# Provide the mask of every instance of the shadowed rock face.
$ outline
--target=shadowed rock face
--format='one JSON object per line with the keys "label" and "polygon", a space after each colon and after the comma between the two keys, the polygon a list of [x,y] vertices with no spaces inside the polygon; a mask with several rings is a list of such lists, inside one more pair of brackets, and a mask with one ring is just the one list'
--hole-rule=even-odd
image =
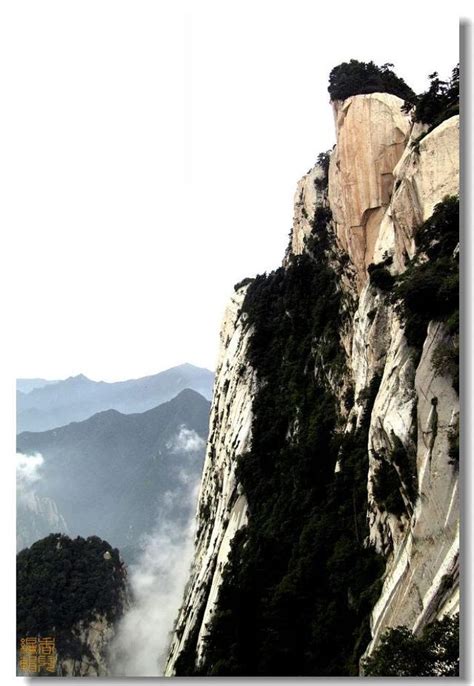
{"label": "shadowed rock face", "polygon": [[[340,336],[347,367],[339,386],[332,389],[341,404],[344,431],[350,433],[360,424],[364,411],[363,397],[377,378],[378,382],[368,431],[367,512],[369,531],[367,542],[384,557],[385,567],[381,590],[370,617],[372,639],[366,651],[372,653],[385,629],[403,624],[416,631],[437,617],[455,613],[459,607],[458,557],[459,541],[458,475],[449,458],[449,442],[459,417],[459,400],[449,374],[433,369],[433,352],[447,335],[442,322],[430,322],[418,355],[407,343],[403,319],[384,292],[368,282],[367,266],[391,258],[390,271],[393,277],[403,272],[415,251],[414,232],[421,222],[430,217],[436,204],[447,194],[459,193],[458,116],[446,120],[415,145],[415,140],[424,130],[401,111],[402,100],[390,94],[356,95],[334,105],[337,141],[330,160],[328,189],[321,188],[322,169],[317,165],[300,180],[296,192],[292,237],[284,263],[289,266],[293,256],[307,252],[317,208],[331,209],[333,219],[329,228],[335,239],[330,259],[335,269],[344,304]],[[249,337],[253,334],[242,308],[247,286],[235,292],[225,316],[221,334],[221,348],[211,413],[210,431],[198,510],[194,564],[173,637],[166,673],[174,674],[177,661],[193,644],[197,666],[205,650],[206,628],[218,601],[222,572],[229,555],[231,537],[251,518],[243,489],[234,477],[237,456],[251,449],[254,405],[258,392],[257,376],[249,361]],[[397,450],[410,455],[414,466],[412,494],[400,475],[401,513],[393,514],[377,500],[373,485],[382,454],[396,471],[399,467],[391,455]],[[286,440],[297,440],[299,427],[296,420]],[[348,387],[353,388],[353,400],[349,403],[345,394]],[[336,463],[337,474],[344,470],[344,463]]]}
{"label": "shadowed rock face", "polygon": [[209,425],[210,439],[208,443],[202,478],[197,515],[198,519],[193,566],[195,570],[189,583],[186,599],[179,614],[170,649],[170,659],[165,675],[172,674],[174,663],[196,626],[200,610],[198,650],[202,651],[202,641],[206,632],[205,627],[210,618],[222,579],[222,572],[228,557],[231,541],[237,530],[246,523],[247,507],[245,496],[239,494],[235,477],[236,457],[247,450],[251,442],[252,401],[255,390],[255,378],[247,360],[247,349],[250,332],[245,331],[245,322],[238,316],[246,291],[245,285],[235,293],[226,310],[220,333],[220,351],[216,374],[216,382]]}

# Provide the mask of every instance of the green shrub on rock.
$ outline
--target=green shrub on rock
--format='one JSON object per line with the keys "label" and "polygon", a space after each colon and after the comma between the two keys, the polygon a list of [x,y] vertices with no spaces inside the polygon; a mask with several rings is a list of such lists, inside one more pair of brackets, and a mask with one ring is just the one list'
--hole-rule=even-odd
{"label": "green shrub on rock", "polygon": [[382,638],[378,647],[370,657],[363,661],[363,668],[365,676],[386,677],[448,677],[459,676],[459,615],[451,617],[446,617],[427,626],[420,636],[416,636],[406,627],[400,627],[389,629]]}
{"label": "green shrub on rock", "polygon": [[[416,253],[406,270],[398,279],[394,293],[394,299],[400,303],[405,322],[405,333],[408,344],[420,350],[425,339],[428,323],[432,321],[444,322],[448,335],[456,338],[459,334],[459,266],[456,251],[459,240],[459,201],[457,197],[448,196],[434,208],[432,216],[419,227],[415,234]],[[453,344],[449,362],[455,379],[458,372],[455,368],[457,361],[457,348]],[[438,359],[443,356],[440,350]]]}

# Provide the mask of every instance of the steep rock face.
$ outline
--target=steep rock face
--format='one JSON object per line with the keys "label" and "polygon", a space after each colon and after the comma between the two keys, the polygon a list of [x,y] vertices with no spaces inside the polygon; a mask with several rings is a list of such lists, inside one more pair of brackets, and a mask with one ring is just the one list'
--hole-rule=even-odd
{"label": "steep rock face", "polygon": [[[96,536],[71,538],[64,534],[50,534],[17,554],[17,643],[19,650],[19,673],[25,673],[24,668],[30,669],[28,661],[23,659],[22,645],[26,637],[53,637],[55,643],[56,665],[56,676],[108,676],[110,664],[108,651],[118,623],[130,603],[126,568],[118,550]],[[54,669],[51,665],[40,667],[40,675],[49,668]]]}
{"label": "steep rock face", "polygon": [[[371,523],[371,539],[376,546],[390,550],[383,589],[372,615],[373,640],[368,653],[375,647],[380,636],[386,628],[401,625],[418,630],[437,617],[459,610],[459,584],[458,573],[459,529],[458,474],[449,461],[449,434],[455,430],[459,415],[459,399],[448,378],[434,373],[432,362],[433,351],[444,336],[442,324],[432,322],[429,327],[420,361],[414,374],[413,363],[399,332],[394,335],[385,368],[383,381],[373,411],[369,444],[372,454],[391,447],[391,437],[395,436],[406,446],[410,446],[415,437],[417,492],[418,496],[414,510],[409,511],[409,516],[400,518],[380,512],[372,496],[369,480],[369,519]],[[373,475],[374,463],[372,458],[371,467]]]}
{"label": "steep rock face", "polygon": [[365,269],[373,260],[374,249],[381,221],[391,198],[394,181],[393,171],[406,146],[410,127],[409,118],[400,110],[404,102],[396,96],[385,93],[354,96],[333,105],[336,124],[337,142],[331,158],[329,173],[329,200],[336,226],[336,231],[341,247],[349,256],[357,271],[357,282],[360,289],[365,280]]}
{"label": "steep rock face", "polygon": [[199,499],[197,518],[198,524],[193,565],[184,600],[177,619],[165,675],[172,675],[178,658],[187,642],[191,641],[200,656],[206,626],[212,614],[222,577],[222,571],[229,554],[231,541],[237,530],[246,523],[247,513],[246,499],[235,480],[235,458],[247,450],[251,442],[252,400],[255,390],[255,378],[246,358],[246,354],[250,332],[245,327],[245,316],[241,316],[240,311],[247,287],[241,286],[234,294],[226,310],[220,334],[220,350],[210,420],[210,432]]}
{"label": "steep rock face", "polygon": [[[431,322],[418,364],[406,341],[403,325],[395,308],[386,301],[378,290],[366,285],[361,295],[355,320],[352,362],[357,390],[364,386],[371,374],[382,373],[382,379],[373,410],[369,438],[370,467],[368,481],[370,542],[388,556],[384,585],[372,617],[373,640],[369,649],[369,654],[386,628],[401,625],[417,630],[445,612],[456,612],[459,608],[458,559],[459,541],[458,473],[449,462],[449,436],[456,429],[459,413],[459,400],[449,377],[434,373],[433,354],[445,334],[442,323]],[[374,262],[392,257],[391,273],[402,273],[415,251],[414,230],[432,214],[434,206],[447,195],[459,193],[459,163],[458,156],[459,116],[445,121],[422,139],[416,151],[409,144],[395,171],[396,189],[382,221],[375,248]],[[408,454],[415,456],[417,485],[416,502],[410,502],[406,487],[403,494],[407,512],[399,517],[379,509],[373,497],[372,482],[379,462],[373,456],[391,452],[399,440]]]}
{"label": "steep rock face", "polygon": [[393,173],[395,181],[394,192],[390,205],[383,218],[374,251],[373,262],[381,262],[386,253],[393,257],[394,271],[402,272],[408,259],[414,256],[414,229],[431,215],[435,206],[445,195],[456,195],[459,191],[459,116],[454,116],[445,121],[417,142],[420,132],[418,127],[413,130],[408,144]]}
{"label": "steep rock face", "polygon": [[115,634],[115,625],[102,615],[96,615],[95,619],[88,623],[80,622],[73,628],[73,632],[82,646],[81,655],[78,659],[66,658],[58,660],[58,675],[65,677],[100,677],[109,676],[110,672],[107,657],[108,648]]}
{"label": "steep rock face", "polygon": [[[363,422],[367,393],[375,389],[366,449],[369,457],[367,477],[367,514],[370,533],[365,543],[384,556],[385,567],[380,594],[371,614],[371,641],[366,653],[372,653],[385,629],[403,624],[416,631],[437,617],[459,610],[458,555],[459,520],[457,471],[449,461],[450,438],[458,423],[459,401],[449,375],[443,376],[433,368],[433,353],[446,335],[443,323],[431,321],[419,356],[407,343],[403,318],[388,294],[367,281],[367,267],[372,263],[387,264],[392,275],[402,274],[415,251],[414,233],[417,227],[432,214],[434,206],[448,194],[459,193],[458,117],[451,117],[417,142],[423,129],[401,111],[402,101],[394,95],[377,94],[356,96],[334,105],[337,141],[329,163],[329,189],[320,186],[325,171],[317,164],[297,184],[292,238],[284,263],[287,268],[293,256],[304,253],[314,231],[316,214],[320,208],[331,209],[337,241],[330,258],[338,276],[343,310],[340,333],[348,371],[334,391],[346,416],[346,435]],[[255,377],[246,359],[249,332],[238,312],[245,293],[242,288],[231,301],[221,336],[222,346],[212,411],[211,430],[198,515],[199,532],[192,575],[172,643],[167,673],[172,675],[193,631],[197,657],[202,656],[204,627],[217,598],[221,570],[229,552],[228,520],[237,503],[245,500],[234,480],[221,475],[233,475],[232,462],[250,437],[252,402],[256,389]],[[374,484],[383,460],[396,470],[400,484],[401,511],[392,513],[377,500]],[[396,452],[404,456],[413,473],[394,459]],[[297,419],[287,438],[292,442],[299,432]],[[233,436],[240,435],[245,424],[244,440],[235,444]],[[353,388],[353,403],[348,405],[348,388]],[[344,471],[344,463],[336,462],[336,472]]]}
{"label": "steep rock face", "polygon": [[317,164],[302,177],[298,183],[294,198],[294,216],[291,237],[290,250],[290,254],[298,255],[303,252],[306,238],[310,235],[312,228],[311,220],[314,216],[316,207],[327,206],[327,190],[322,184],[325,177],[325,172],[321,165]]}

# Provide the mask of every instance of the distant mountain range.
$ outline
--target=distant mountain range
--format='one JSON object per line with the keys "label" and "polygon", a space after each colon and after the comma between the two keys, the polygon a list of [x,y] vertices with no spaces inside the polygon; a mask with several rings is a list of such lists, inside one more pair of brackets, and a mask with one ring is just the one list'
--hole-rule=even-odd
{"label": "distant mountain range", "polygon": [[50,380],[39,378],[21,378],[16,380],[16,390],[26,394],[35,389],[43,387],[47,385],[58,383],[58,380]]}
{"label": "distant mountain range", "polygon": [[[179,526],[189,518],[189,511],[195,504],[190,494],[199,482],[203,463],[210,403],[196,391],[186,388],[171,400],[142,413],[124,414],[114,409],[100,412],[85,420],[43,432],[23,432],[17,436],[17,451],[25,455],[41,454],[43,461],[37,470],[37,477],[29,489],[18,495],[17,530],[20,536],[19,547],[30,545],[37,537],[38,532],[65,530],[72,536],[98,535],[118,547],[126,558],[134,559],[141,535],[151,532],[160,519],[167,518],[168,524]],[[106,389],[119,405],[129,408],[147,403],[139,394],[140,389],[151,398],[153,387],[156,395],[169,393],[170,386],[179,387],[186,376],[200,382],[209,393],[212,373],[186,365],[147,379],[113,384],[97,384],[80,376],[27,394],[57,392],[51,396],[51,408],[67,407],[65,389],[76,389],[78,406],[80,402],[80,388]],[[49,416],[58,416],[60,411],[51,409]],[[130,395],[128,404],[124,394],[127,388]]]}
{"label": "distant mountain range", "polygon": [[96,382],[82,375],[55,382],[38,379],[20,379],[17,383],[17,433],[25,431],[44,431],[87,419],[96,413],[111,409],[127,414],[144,412],[169,400],[185,389],[192,389],[210,400],[212,393],[214,375],[211,371],[188,364],[184,364],[150,376],[124,381],[110,383],[102,381]]}

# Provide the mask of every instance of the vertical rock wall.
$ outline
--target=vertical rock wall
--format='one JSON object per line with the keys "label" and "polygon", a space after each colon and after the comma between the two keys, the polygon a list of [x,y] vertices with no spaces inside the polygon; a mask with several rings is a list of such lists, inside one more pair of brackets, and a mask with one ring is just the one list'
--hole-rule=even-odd
{"label": "vertical rock wall", "polygon": [[[372,640],[367,652],[372,652],[385,628],[404,624],[417,631],[438,615],[455,612],[459,606],[458,571],[458,535],[459,519],[457,474],[448,460],[449,433],[457,422],[460,403],[449,378],[435,373],[432,364],[433,350],[444,335],[443,324],[431,322],[419,362],[408,347],[399,315],[386,296],[368,283],[367,266],[391,258],[391,274],[401,274],[414,253],[414,230],[446,195],[459,192],[459,117],[451,117],[417,143],[420,130],[401,109],[403,101],[390,94],[358,95],[334,104],[337,143],[330,157],[328,188],[323,188],[324,169],[318,164],[303,177],[296,190],[293,229],[288,256],[303,253],[317,207],[329,207],[333,216],[337,242],[335,259],[348,316],[341,334],[355,399],[348,421],[361,416],[363,404],[359,397],[375,377],[381,378],[372,413],[368,445],[370,468],[367,476],[369,539],[365,544],[375,546],[387,559],[382,591],[371,616]],[[193,567],[172,640],[166,674],[173,675],[177,660],[192,637],[199,657],[202,653],[203,639],[217,597],[221,576],[235,531],[247,521],[246,499],[234,477],[235,457],[249,449],[251,439],[252,401],[256,391],[256,377],[246,358],[250,331],[240,310],[247,289],[242,285],[230,300],[221,332],[221,349],[215,384],[209,438],[197,517],[198,527]],[[396,516],[379,507],[373,494],[373,479],[380,453],[388,454],[397,445],[415,456],[417,493],[414,504],[404,492],[406,513]]]}
{"label": "vertical rock wall", "polygon": [[341,248],[349,256],[357,271],[357,283],[359,290],[366,281],[366,268],[372,261],[381,222],[391,197],[394,183],[394,169],[402,155],[408,140],[410,127],[409,117],[401,111],[403,100],[386,92],[367,95],[358,95],[333,104],[336,125],[337,143],[331,158],[329,173],[329,200],[336,226],[336,231]]}
{"label": "vertical rock wall", "polygon": [[169,676],[174,673],[175,663],[187,642],[194,636],[197,654],[201,654],[205,628],[211,617],[222,578],[221,574],[228,557],[232,539],[238,529],[246,523],[247,513],[247,500],[235,480],[235,458],[249,449],[251,439],[252,401],[255,391],[255,377],[245,355],[251,331],[245,328],[245,315],[241,315],[241,307],[247,287],[243,286],[236,290],[226,310],[220,334],[220,349],[210,419],[210,430],[198,506],[194,561],[173,636],[165,674]]}

